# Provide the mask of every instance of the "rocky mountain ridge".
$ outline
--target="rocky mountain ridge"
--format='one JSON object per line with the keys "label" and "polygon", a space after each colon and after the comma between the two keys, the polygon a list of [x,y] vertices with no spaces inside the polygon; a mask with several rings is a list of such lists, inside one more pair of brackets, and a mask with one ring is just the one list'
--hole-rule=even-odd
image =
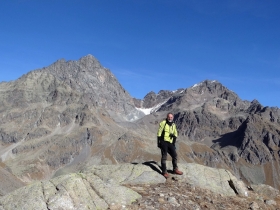
{"label": "rocky mountain ridge", "polygon": [[[132,98],[122,87],[110,71],[102,67],[98,61],[90,54],[77,61],[71,61],[59,60],[48,67],[30,72],[15,81],[0,84],[0,123],[0,156],[5,168],[23,181],[28,182],[32,180],[48,178],[62,166],[78,165],[89,157],[89,162],[97,163],[102,162],[116,163],[125,157],[120,156],[116,158],[112,157],[112,152],[121,153],[118,149],[110,151],[107,146],[117,147],[121,142],[116,141],[127,132],[126,128],[120,127],[117,122],[126,121],[138,118],[144,114],[134,107]],[[136,134],[133,138],[138,138],[135,144],[141,151],[141,139]],[[93,152],[96,156],[92,157]]]}
{"label": "rocky mountain ridge", "polygon": [[[155,143],[155,137],[159,122],[164,119],[168,112],[173,112],[179,133],[177,146],[180,163],[198,163],[217,168],[225,168],[248,184],[266,184],[280,189],[279,148],[280,112],[278,108],[272,107],[264,107],[255,100],[251,102],[240,99],[237,94],[227,88],[217,81],[206,80],[189,88],[172,91],[161,91],[157,94],[151,92],[146,95],[143,100],[134,99],[125,91],[111,72],[103,67],[93,56],[89,55],[77,61],[71,61],[59,60],[48,67],[31,72],[14,81],[6,83],[0,83],[0,155],[3,168],[24,182],[29,183],[35,180],[46,180],[65,174],[78,171],[82,168],[95,164],[118,164],[126,162],[144,162],[148,160],[158,161],[160,157],[160,152]],[[151,109],[152,113],[145,116],[141,109]]]}
{"label": "rocky mountain ridge", "polygon": [[169,95],[165,98],[166,102],[159,107],[156,112],[139,120],[143,122],[147,118],[155,123],[164,118],[164,115],[168,112],[174,113],[175,120],[180,134],[179,139],[188,145],[192,142],[203,144],[208,147],[201,146],[197,147],[193,153],[189,152],[194,148],[188,149],[184,148],[187,152],[183,154],[191,159],[186,161],[199,161],[197,159],[206,165],[214,167],[230,167],[237,176],[246,180],[250,183],[265,183],[275,187],[279,188],[279,154],[280,109],[276,107],[263,107],[256,99],[251,102],[242,100],[232,91],[228,89],[218,82],[206,80],[191,87]]}
{"label": "rocky mountain ridge", "polygon": [[183,89],[179,89],[175,91],[162,90],[158,92],[158,94],[152,91],[147,94],[142,100],[133,98],[134,99],[134,103],[137,108],[140,108],[147,109],[159,106],[161,104],[165,103],[170,98],[174,95],[178,93],[180,93],[185,90]]}

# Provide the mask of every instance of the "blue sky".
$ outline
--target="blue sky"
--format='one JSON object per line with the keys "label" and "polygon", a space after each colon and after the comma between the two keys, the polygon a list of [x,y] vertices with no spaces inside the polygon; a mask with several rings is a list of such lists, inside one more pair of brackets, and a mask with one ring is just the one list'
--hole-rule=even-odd
{"label": "blue sky", "polygon": [[15,80],[27,72],[47,66],[59,59],[76,60],[88,54],[95,56],[105,68],[109,68],[118,79],[122,85],[133,97],[142,98],[150,91],[171,90],[189,87],[206,79],[217,80],[227,87],[235,92],[244,100],[251,100],[256,99],[265,106],[280,106],[279,90],[280,86],[280,1],[276,0],[147,0],[9,0],[0,2],[0,81],[6,81]]}

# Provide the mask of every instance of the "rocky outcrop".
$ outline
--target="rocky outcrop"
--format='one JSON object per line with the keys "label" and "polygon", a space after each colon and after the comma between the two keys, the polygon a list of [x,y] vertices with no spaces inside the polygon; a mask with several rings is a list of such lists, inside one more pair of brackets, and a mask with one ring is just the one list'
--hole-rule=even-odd
{"label": "rocky outcrop", "polygon": [[[102,165],[94,166],[83,170],[79,173],[69,174],[57,177],[48,181],[37,182],[19,189],[7,195],[0,198],[0,209],[6,210],[13,209],[59,209],[91,209],[124,208],[134,202],[141,199],[142,196],[133,190],[133,186],[150,185],[162,184],[166,182],[165,178],[158,173],[158,167],[156,163],[152,162],[147,162],[143,164]],[[233,196],[238,195],[246,197],[248,196],[244,183],[236,179],[229,171],[222,169],[215,169],[196,164],[180,164],[179,167],[185,174],[181,176],[173,175],[175,179],[177,178],[178,182],[185,183],[212,191],[214,193],[219,193],[225,196]]]}

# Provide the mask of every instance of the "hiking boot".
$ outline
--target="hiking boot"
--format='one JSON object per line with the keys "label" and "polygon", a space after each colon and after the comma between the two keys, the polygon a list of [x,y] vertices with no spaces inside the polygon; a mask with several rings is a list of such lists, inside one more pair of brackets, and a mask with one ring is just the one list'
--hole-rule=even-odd
{"label": "hiking boot", "polygon": [[166,179],[170,176],[169,175],[168,173],[163,173],[163,175]]}
{"label": "hiking boot", "polygon": [[178,170],[179,169],[174,169],[173,172],[174,174],[181,175],[183,174],[183,172]]}

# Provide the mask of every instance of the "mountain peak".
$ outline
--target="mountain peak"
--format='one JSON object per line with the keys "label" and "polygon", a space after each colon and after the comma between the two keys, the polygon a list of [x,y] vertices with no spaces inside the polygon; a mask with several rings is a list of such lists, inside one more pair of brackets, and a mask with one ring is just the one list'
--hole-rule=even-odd
{"label": "mountain peak", "polygon": [[92,55],[90,54],[87,55],[79,59],[80,62],[90,62],[99,64],[101,66],[100,62]]}
{"label": "mountain peak", "polygon": [[213,83],[218,84],[216,83],[221,84],[221,83],[216,80],[205,80],[201,82],[193,85],[191,88],[194,88],[200,86],[206,86],[213,85]]}
{"label": "mountain peak", "polygon": [[93,55],[89,54],[85,56],[80,58],[78,61],[74,60],[69,60],[67,61],[66,59],[62,58],[58,60],[52,64],[48,67],[44,67],[47,68],[53,68],[51,67],[58,69],[63,69],[69,67],[73,69],[74,68],[78,65],[78,66],[82,66],[85,69],[89,70],[97,68],[103,68],[99,61],[93,56]]}

